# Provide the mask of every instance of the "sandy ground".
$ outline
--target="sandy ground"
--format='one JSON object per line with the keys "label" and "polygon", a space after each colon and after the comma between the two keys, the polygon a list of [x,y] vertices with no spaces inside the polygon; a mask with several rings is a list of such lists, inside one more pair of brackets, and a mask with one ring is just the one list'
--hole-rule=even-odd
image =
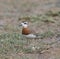
{"label": "sandy ground", "polygon": [[[17,27],[20,22],[23,20],[19,21],[17,20],[21,17],[28,16],[34,16],[46,13],[48,10],[59,11],[60,9],[60,0],[0,0],[0,33],[11,32],[13,32],[13,30],[16,32],[21,32],[19,29],[21,29]],[[19,54],[13,53],[9,53],[9,55],[3,55],[5,54],[1,55],[0,53],[0,59],[60,59],[60,48],[59,44],[60,46],[60,41],[57,40],[60,40],[60,35],[56,35],[59,36],[57,38],[55,37],[51,38],[53,39],[49,38],[51,39],[46,38],[48,39],[44,38],[44,40],[41,40],[46,43],[47,42],[48,43],[56,41],[59,41],[51,45],[51,48],[47,50],[41,52],[44,52],[41,54],[25,54],[17,53]],[[57,32],[57,34],[60,33],[60,17],[54,17],[55,20],[56,18],[56,23],[52,24],[51,22],[50,24],[42,23],[38,22],[38,19],[37,22],[39,23],[31,23],[30,21],[31,28],[35,29],[36,28],[35,32],[37,29],[38,31],[36,32],[42,33],[48,30],[50,30],[56,34]],[[15,30],[13,29],[15,29],[18,28],[19,31]],[[35,25],[37,26],[34,26]],[[32,27],[33,26],[35,27]],[[4,58],[5,57],[7,58]]]}

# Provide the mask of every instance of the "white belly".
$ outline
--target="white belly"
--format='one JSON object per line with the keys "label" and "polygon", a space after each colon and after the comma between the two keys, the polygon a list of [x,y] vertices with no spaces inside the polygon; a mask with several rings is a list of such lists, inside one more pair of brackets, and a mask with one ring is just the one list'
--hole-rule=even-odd
{"label": "white belly", "polygon": [[25,37],[30,38],[36,38],[36,35],[32,34],[28,34],[30,35],[24,35]]}

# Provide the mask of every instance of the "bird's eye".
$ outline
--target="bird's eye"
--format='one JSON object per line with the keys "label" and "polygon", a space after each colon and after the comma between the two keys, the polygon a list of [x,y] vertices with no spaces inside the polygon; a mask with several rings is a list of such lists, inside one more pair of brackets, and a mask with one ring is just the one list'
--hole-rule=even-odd
{"label": "bird's eye", "polygon": [[24,24],[28,24],[28,22],[21,22]]}
{"label": "bird's eye", "polygon": [[23,23],[26,24],[28,23]]}

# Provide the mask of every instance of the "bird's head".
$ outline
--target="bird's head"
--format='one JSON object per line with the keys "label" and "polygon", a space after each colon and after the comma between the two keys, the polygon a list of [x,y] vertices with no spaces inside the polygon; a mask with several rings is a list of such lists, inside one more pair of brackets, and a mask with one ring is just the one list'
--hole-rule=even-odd
{"label": "bird's head", "polygon": [[23,26],[24,28],[28,27],[28,22],[23,22],[18,26]]}

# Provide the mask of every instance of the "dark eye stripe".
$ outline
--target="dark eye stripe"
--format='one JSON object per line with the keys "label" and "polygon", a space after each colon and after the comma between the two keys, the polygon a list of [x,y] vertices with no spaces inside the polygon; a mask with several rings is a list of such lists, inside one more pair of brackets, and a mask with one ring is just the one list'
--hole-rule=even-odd
{"label": "dark eye stripe", "polygon": [[27,24],[25,21],[24,24]]}

